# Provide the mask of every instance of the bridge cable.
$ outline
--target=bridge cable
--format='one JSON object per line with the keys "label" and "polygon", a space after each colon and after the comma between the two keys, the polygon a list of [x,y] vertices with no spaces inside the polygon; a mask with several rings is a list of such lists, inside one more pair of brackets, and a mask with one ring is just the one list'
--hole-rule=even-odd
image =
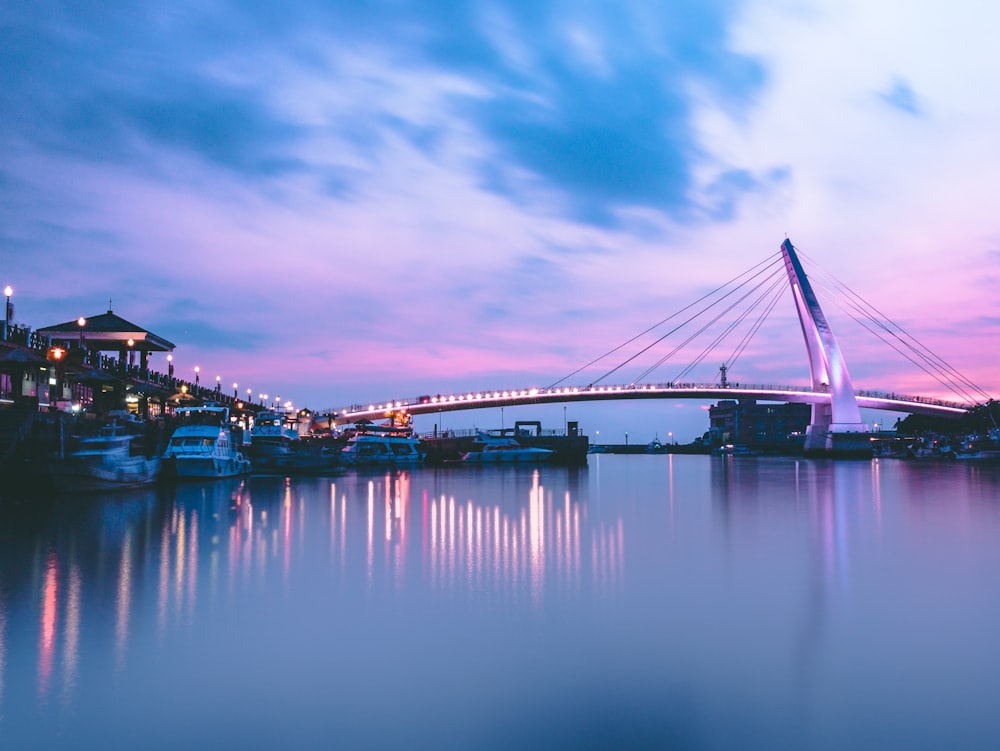
{"label": "bridge cable", "polygon": [[[833,285],[837,287],[845,297],[849,296],[875,313],[879,318],[874,317],[871,312],[865,311],[864,315],[877,324],[921,358],[947,372],[956,380],[964,382],[969,388],[980,393],[985,396],[990,396],[942,358],[887,316],[828,271],[816,264]],[[906,337],[908,342],[891,329],[896,329]]]}
{"label": "bridge cable", "polygon": [[[748,307],[716,337],[714,341],[707,347],[680,373],[675,377],[674,382],[679,381],[698,365],[736,328],[748,318],[751,312],[766,299],[771,296],[776,289],[785,282],[782,268],[774,273],[769,280],[773,280],[764,292],[755,299],[752,304]],[[774,276],[779,276],[775,281]],[[763,282],[757,289],[764,284]]]}
{"label": "bridge cable", "polygon": [[[974,395],[961,385],[957,383],[945,373],[941,372],[934,364],[925,358],[920,362],[898,346],[894,342],[871,327],[869,323],[886,331],[891,335],[882,322],[861,311],[868,323],[852,313],[848,309],[848,303],[835,296],[832,296],[834,303],[859,325],[947,389],[963,399],[974,403],[977,401]],[[910,347],[911,353],[914,348]],[[918,357],[918,353],[913,353]]]}
{"label": "bridge cable", "polygon": [[744,351],[770,314],[785,294],[786,287],[782,283],[778,288],[771,301],[766,308],[758,317],[755,323],[741,341],[737,347],[725,362],[731,368],[737,362]]}
{"label": "bridge cable", "polygon": [[[773,269],[764,280],[759,282],[741,297],[732,303],[701,328],[695,332],[639,375],[635,380],[642,380],[689,344],[744,300],[770,281],[777,275],[782,273],[782,269]],[[698,316],[721,302],[723,298],[699,313]],[[661,339],[652,344],[658,344]],[[693,318],[686,322],[692,322]],[[675,378],[674,382],[680,379]],[[676,332],[679,328],[672,333]]]}
{"label": "bridge cable", "polygon": [[981,396],[988,400],[992,398],[989,394],[916,339],[909,337],[919,346],[915,346],[892,330],[893,326],[908,336],[905,331],[891,320],[878,318],[851,301],[851,307],[861,313],[869,321],[892,337],[945,379],[948,383],[940,382],[955,393],[963,395],[972,401],[976,401],[974,394]]}
{"label": "bridge cable", "polygon": [[[774,258],[781,255],[779,251],[739,274],[723,284],[650,327],[558,380],[546,388],[550,389],[569,379],[618,351],[698,304],[714,295],[761,266],[772,263]],[[613,370],[593,383],[596,383],[614,371]],[[642,350],[637,356],[646,350]]]}
{"label": "bridge cable", "polygon": [[[900,325],[891,319],[845,284],[811,260],[836,289],[826,288],[848,300],[851,307],[895,339],[931,368],[941,374],[939,378],[880,336],[871,332],[902,355],[908,360],[922,369],[951,391],[971,401],[977,401],[969,391],[991,400],[990,395],[922,343]],[[947,379],[948,383],[944,382],[941,378]]]}
{"label": "bridge cable", "polygon": [[[693,315],[667,333],[658,338],[648,345],[597,378],[591,383],[598,383],[628,364],[660,343],[706,312],[720,303],[759,276],[768,269],[757,271],[757,272],[721,297]],[[678,313],[683,312],[699,302],[701,302],[712,295],[723,289],[734,280],[746,275],[750,271],[759,267],[765,263],[774,263],[771,256],[763,262],[759,263],[750,269],[724,285],[682,309]],[[676,349],[660,361],[661,364],[673,354],[677,351]],[[771,278],[776,272],[772,270],[767,279]],[[671,318],[675,317],[677,313],[671,316]],[[634,341],[637,337],[629,341]]]}
{"label": "bridge cable", "polygon": [[698,365],[736,328],[749,317],[750,313],[777,288],[777,286],[783,283],[783,279],[779,278],[744,311],[718,335],[714,341],[707,347],[677,376],[675,380],[680,380]]}

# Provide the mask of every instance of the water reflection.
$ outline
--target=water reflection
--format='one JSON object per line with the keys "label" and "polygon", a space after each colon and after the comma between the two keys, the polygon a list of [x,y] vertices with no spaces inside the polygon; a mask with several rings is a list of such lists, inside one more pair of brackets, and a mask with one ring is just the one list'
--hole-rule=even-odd
{"label": "water reflection", "polygon": [[[649,721],[650,697],[689,695],[706,728],[720,716],[732,719],[731,696],[746,703],[740,710],[786,729],[775,708],[833,723],[832,706],[843,707],[841,678],[871,669],[858,656],[881,622],[904,621],[911,640],[928,618],[923,576],[947,576],[956,611],[975,602],[978,627],[1000,617],[981,595],[990,586],[974,575],[997,557],[999,477],[965,467],[923,469],[897,464],[695,457],[596,457],[588,470],[502,468],[455,472],[427,469],[292,480],[275,477],[185,485],[7,512],[0,519],[0,737],[13,722],[26,729],[39,719],[85,717],[81,701],[108,713],[113,690],[166,682],[175,696],[188,696],[194,684],[207,681],[202,696],[225,689],[254,707],[266,705],[276,678],[284,691],[311,696],[339,680],[337,698],[379,696],[395,681],[395,697],[414,701],[438,673],[447,675],[419,706],[432,711],[478,687],[474,675],[504,676],[523,706],[546,706],[570,716],[555,697],[579,677],[603,702],[615,677],[643,709],[636,721]],[[498,688],[468,715],[494,724],[509,697]],[[129,707],[154,718],[167,712],[149,704]],[[887,604],[899,592],[906,615],[897,616]],[[937,569],[927,564],[927,550],[939,551]],[[867,707],[848,707],[865,720]]]}
{"label": "water reflection", "polygon": [[[33,528],[34,536],[4,536],[14,547],[1,573],[11,583],[0,590],[0,701],[9,667],[10,607],[22,616],[31,609],[36,613],[35,679],[38,699],[44,701],[59,681],[64,699],[71,697],[79,682],[81,633],[105,634],[111,672],[124,670],[138,645],[133,631],[149,621],[155,644],[197,621],[200,606],[211,610],[273,588],[287,590],[304,571],[324,570],[348,591],[362,581],[369,591],[405,591],[408,587],[456,596],[542,605],[548,595],[612,594],[623,586],[626,532],[622,519],[596,516],[590,523],[574,472],[558,474],[554,488],[546,486],[538,470],[482,472],[458,485],[436,471],[420,472],[417,486],[410,471],[297,481],[270,478],[178,486],[171,489],[63,503],[12,521]],[[33,572],[39,572],[36,606],[18,600],[17,593]],[[37,546],[29,553],[25,549],[32,538]]]}

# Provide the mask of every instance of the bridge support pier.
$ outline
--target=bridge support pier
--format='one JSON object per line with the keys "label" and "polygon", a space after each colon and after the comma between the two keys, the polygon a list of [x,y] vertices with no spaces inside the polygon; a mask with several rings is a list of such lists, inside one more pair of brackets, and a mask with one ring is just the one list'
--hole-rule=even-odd
{"label": "bridge support pier", "polygon": [[830,404],[814,404],[811,423],[807,428],[802,454],[807,457],[852,458],[870,458],[872,454],[871,440],[866,425],[851,423],[835,423],[831,421]]}

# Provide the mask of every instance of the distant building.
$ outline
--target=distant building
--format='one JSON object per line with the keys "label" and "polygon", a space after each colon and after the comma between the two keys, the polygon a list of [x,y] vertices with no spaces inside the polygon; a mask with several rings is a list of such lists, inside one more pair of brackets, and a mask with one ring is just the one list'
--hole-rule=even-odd
{"label": "distant building", "polygon": [[758,404],[754,398],[753,399],[723,400],[709,408],[710,424],[710,438],[712,445],[737,444],[764,447],[780,447],[801,442],[811,418],[811,405],[804,403],[768,403]]}

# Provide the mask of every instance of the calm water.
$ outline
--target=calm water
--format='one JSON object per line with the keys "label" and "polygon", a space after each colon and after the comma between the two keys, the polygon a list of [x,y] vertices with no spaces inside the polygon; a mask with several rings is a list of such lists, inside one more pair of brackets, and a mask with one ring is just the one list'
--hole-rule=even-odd
{"label": "calm water", "polygon": [[1000,468],[894,462],[830,462],[787,459],[593,455],[588,468],[433,469],[319,479],[257,478],[46,504],[0,512],[0,747],[102,749],[440,748],[907,749],[1000,748]]}

